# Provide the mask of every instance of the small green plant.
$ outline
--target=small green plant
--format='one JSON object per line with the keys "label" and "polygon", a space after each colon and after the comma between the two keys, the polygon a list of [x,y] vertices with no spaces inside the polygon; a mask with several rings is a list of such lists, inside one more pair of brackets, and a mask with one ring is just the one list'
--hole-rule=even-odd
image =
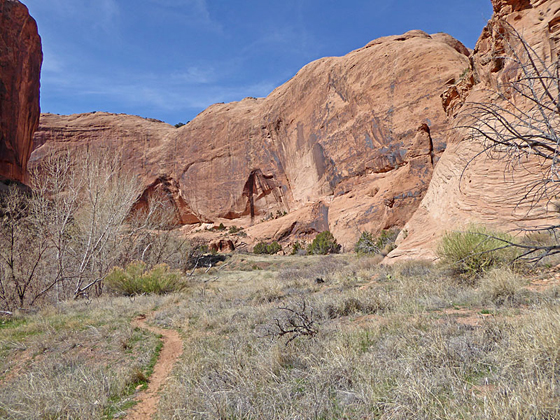
{"label": "small green plant", "polygon": [[484,227],[472,226],[465,231],[448,232],[443,238],[437,250],[437,253],[443,265],[451,269],[456,273],[472,279],[477,277],[481,274],[495,267],[503,265],[514,260],[517,255],[516,250],[508,247],[507,241],[511,242],[514,239],[509,235],[498,232],[492,232]]}
{"label": "small green plant", "polygon": [[136,261],[127,265],[125,269],[118,267],[113,268],[105,280],[105,284],[109,290],[116,294],[120,295],[131,296],[143,294],[156,294],[160,295],[181,290],[183,286],[180,273],[172,270],[165,264],[156,265],[151,269],[147,271],[147,266],[144,262]]}
{"label": "small green plant", "polygon": [[336,240],[330,231],[326,231],[319,233],[313,241],[308,247],[307,252],[312,255],[314,254],[323,255],[340,252],[341,247]]}
{"label": "small green plant", "polygon": [[364,231],[361,235],[355,246],[355,251],[358,255],[377,254],[385,256],[395,248],[395,241],[400,231],[396,229],[390,229],[388,230],[382,230],[378,237],[374,237],[372,233]]}
{"label": "small green plant", "polygon": [[220,223],[220,224],[216,229],[220,231],[222,231],[226,230],[226,228],[224,224],[222,223]]}
{"label": "small green plant", "polygon": [[377,247],[375,238],[371,232],[364,231],[355,245],[355,251],[358,255],[373,254],[379,254],[381,250]]}
{"label": "small green plant", "polygon": [[282,246],[276,241],[275,241],[271,243],[262,242],[258,243],[253,249],[253,253],[258,254],[267,254],[272,255],[277,253],[281,251],[282,250]]}
{"label": "small green plant", "polygon": [[295,241],[297,242],[293,243],[292,248],[291,255],[300,255],[305,253],[305,248],[304,244],[299,241]]}
{"label": "small green plant", "polygon": [[277,210],[276,214],[274,218],[277,219],[282,217],[286,215],[288,214],[286,213],[288,212],[284,211]]}
{"label": "small green plant", "polygon": [[244,228],[240,228],[234,225],[229,228],[229,234],[236,234],[244,230],[242,229]]}

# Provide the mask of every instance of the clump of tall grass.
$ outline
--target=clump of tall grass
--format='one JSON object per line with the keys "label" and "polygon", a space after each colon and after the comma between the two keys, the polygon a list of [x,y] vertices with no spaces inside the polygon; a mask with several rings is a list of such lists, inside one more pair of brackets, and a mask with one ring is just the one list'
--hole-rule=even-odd
{"label": "clump of tall grass", "polygon": [[480,281],[480,290],[484,298],[499,306],[501,305],[512,304],[519,298],[519,294],[526,282],[516,273],[509,268],[505,267],[491,270],[482,277]]}
{"label": "clump of tall grass", "polygon": [[172,270],[165,264],[159,264],[148,270],[147,266],[144,262],[136,261],[129,264],[124,268],[116,267],[111,271],[105,280],[105,284],[112,293],[119,295],[131,296],[145,294],[156,294],[160,295],[182,290],[185,286],[180,272]]}

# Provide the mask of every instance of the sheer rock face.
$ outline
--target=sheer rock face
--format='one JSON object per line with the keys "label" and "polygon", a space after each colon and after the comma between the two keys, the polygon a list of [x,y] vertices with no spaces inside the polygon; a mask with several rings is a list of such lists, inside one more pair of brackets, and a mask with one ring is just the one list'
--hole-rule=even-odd
{"label": "sheer rock face", "polygon": [[496,87],[518,77],[520,69],[504,57],[506,51],[503,35],[504,21],[513,26],[546,62],[557,59],[560,39],[560,0],[521,1],[511,0],[493,0],[495,14],[484,29],[471,58],[471,72],[458,84],[449,88],[442,97],[449,115],[455,115],[456,119],[446,139],[448,146],[437,166],[427,193],[417,211],[405,227],[407,236],[401,234],[399,247],[389,255],[388,262],[411,258],[435,258],[435,251],[442,234],[446,231],[464,229],[469,223],[482,224],[495,229],[517,231],[521,228],[532,228],[557,222],[558,213],[549,211],[549,197],[544,197],[540,200],[524,199],[530,185],[542,178],[542,166],[537,162],[528,159],[512,167],[507,165],[507,159],[490,159],[485,153],[473,160],[482,150],[481,146],[470,139],[468,131],[459,127],[469,124],[468,106],[471,102],[504,104],[496,94]]}
{"label": "sheer rock face", "polygon": [[[127,154],[127,161],[145,180],[146,189],[156,190],[154,182],[162,177],[178,189],[168,196],[181,197],[180,208],[185,220],[207,222],[222,221],[240,226],[256,225],[252,232],[263,239],[285,233],[284,218],[259,223],[273,215],[303,213],[313,215],[317,204],[323,207],[317,229],[329,228],[342,243],[351,245],[364,229],[376,231],[393,226],[402,226],[417,208],[430,182],[433,167],[446,147],[445,132],[449,119],[441,104],[440,95],[447,85],[454,83],[469,65],[467,49],[450,36],[443,34],[429,35],[421,31],[412,31],[403,35],[381,38],[343,57],[323,58],[304,67],[289,81],[275,90],[266,98],[247,98],[239,102],[212,105],[184,127],[176,129],[168,125],[129,116],[100,113],[68,116],[43,115],[35,141],[37,148],[32,158],[37,162],[49,149],[84,143],[120,143]],[[297,237],[299,231],[313,230],[310,220],[304,227],[296,227],[286,237]]]}
{"label": "sheer rock face", "polygon": [[26,7],[17,0],[0,0],[0,158],[0,178],[15,180],[25,182],[27,163],[32,150],[32,136],[38,124],[40,115],[39,96],[40,75],[42,60],[41,40],[39,36],[36,23],[29,13]]}

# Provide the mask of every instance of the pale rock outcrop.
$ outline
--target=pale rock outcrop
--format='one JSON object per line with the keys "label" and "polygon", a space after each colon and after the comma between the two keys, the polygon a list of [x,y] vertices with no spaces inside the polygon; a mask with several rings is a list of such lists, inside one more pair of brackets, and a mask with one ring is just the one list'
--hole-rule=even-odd
{"label": "pale rock outcrop", "polygon": [[506,158],[492,159],[486,154],[480,154],[482,147],[470,139],[468,130],[459,127],[469,124],[468,103],[502,103],[495,93],[497,86],[517,77],[520,70],[505,58],[504,21],[514,27],[545,61],[557,59],[560,30],[560,1],[556,0],[495,0],[493,2],[495,14],[483,31],[472,56],[470,72],[458,84],[451,87],[443,94],[442,99],[449,115],[457,116],[446,140],[448,145],[435,170],[427,193],[417,211],[407,224],[398,240],[400,246],[389,255],[388,262],[411,258],[423,258],[434,259],[439,240],[444,232],[463,229],[472,223],[520,234],[520,229],[546,226],[558,222],[558,213],[549,211],[548,196],[541,199],[525,199],[529,186],[540,179],[542,168],[538,162],[527,159],[511,167]]}

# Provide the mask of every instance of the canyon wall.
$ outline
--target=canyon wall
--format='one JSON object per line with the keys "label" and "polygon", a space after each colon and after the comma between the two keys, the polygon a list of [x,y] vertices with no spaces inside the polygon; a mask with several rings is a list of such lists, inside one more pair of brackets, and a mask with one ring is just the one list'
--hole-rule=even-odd
{"label": "canyon wall", "polygon": [[47,153],[65,148],[87,146],[120,151],[131,170],[143,179],[145,190],[137,206],[144,206],[152,196],[167,201],[176,208],[176,224],[187,226],[186,232],[200,231],[200,223],[245,226],[250,241],[275,239],[288,243],[295,240],[312,238],[316,233],[329,228],[348,251],[364,229],[377,234],[382,228],[405,227],[398,240],[399,247],[389,255],[388,262],[409,258],[433,258],[442,233],[476,223],[507,230],[529,228],[556,221],[557,213],[550,211],[550,196],[526,201],[527,187],[542,177],[542,162],[528,158],[515,167],[505,159],[494,159],[482,152],[482,146],[469,137],[469,105],[479,102],[506,106],[500,89],[521,75],[508,56],[506,27],[517,30],[546,63],[557,61],[560,36],[560,0],[493,0],[494,13],[472,52],[446,33],[430,35],[418,30],[379,39],[342,57],[327,57],[311,63],[265,98],[246,98],[239,102],[212,105],[185,126],[177,129],[160,121],[101,112],[66,116],[43,114],[35,139],[31,163],[36,166]]}
{"label": "canyon wall", "polygon": [[40,113],[39,99],[40,74],[42,62],[41,40],[39,36],[36,21],[30,16],[26,7],[17,0],[0,0],[0,158],[0,179],[16,180],[25,183],[27,176],[26,168],[32,149],[32,136],[38,125]]}
{"label": "canyon wall", "polygon": [[483,149],[481,144],[472,140],[469,130],[461,127],[474,124],[470,114],[473,103],[492,103],[511,111],[507,99],[517,101],[521,110],[529,111],[520,98],[504,98],[505,89],[522,75],[516,60],[511,60],[511,47],[521,54],[522,45],[511,32],[515,30],[547,65],[557,61],[560,38],[560,0],[494,0],[493,5],[495,14],[484,29],[471,57],[469,74],[459,83],[448,88],[443,96],[444,104],[453,122],[445,141],[448,145],[434,172],[429,189],[420,206],[406,226],[399,240],[399,247],[389,255],[389,261],[410,258],[435,258],[439,239],[446,231],[463,230],[470,224],[479,224],[520,236],[524,230],[558,223],[558,211],[552,211],[552,202],[557,198],[549,194],[535,195],[529,189],[544,178],[547,167],[547,163],[528,156],[519,161],[513,161],[506,155],[481,153]]}
{"label": "canyon wall", "polygon": [[[363,230],[377,231],[394,226],[403,226],[418,207],[430,183],[433,169],[446,147],[446,133],[450,118],[442,107],[440,95],[449,86],[455,85],[469,65],[469,52],[460,42],[445,34],[430,35],[420,31],[412,31],[403,35],[381,38],[342,57],[329,57],[311,63],[265,98],[247,98],[239,102],[212,105],[184,127],[176,129],[166,124],[133,116],[98,113],[67,116],[44,114],[35,137],[34,164],[52,150],[86,144],[102,146],[117,145],[126,153],[128,165],[145,180],[146,196],[162,190],[181,212],[180,223],[223,222],[252,228],[250,233],[262,239],[292,238],[329,228],[344,245],[352,245]],[[276,215],[288,215],[274,220]]]}

